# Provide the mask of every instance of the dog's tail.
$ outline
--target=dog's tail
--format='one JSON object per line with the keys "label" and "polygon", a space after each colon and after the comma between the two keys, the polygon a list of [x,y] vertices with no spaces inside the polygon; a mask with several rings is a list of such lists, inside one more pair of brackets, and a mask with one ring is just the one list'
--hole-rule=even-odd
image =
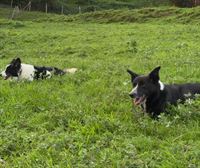
{"label": "dog's tail", "polygon": [[77,72],[79,70],[76,68],[67,68],[63,70],[64,73],[69,74],[73,74]]}

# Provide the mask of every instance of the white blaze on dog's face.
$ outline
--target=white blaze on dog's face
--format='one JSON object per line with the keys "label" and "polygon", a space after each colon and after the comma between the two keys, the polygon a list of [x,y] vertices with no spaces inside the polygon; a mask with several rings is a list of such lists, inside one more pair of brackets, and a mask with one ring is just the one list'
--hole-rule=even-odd
{"label": "white blaze on dog's face", "polygon": [[136,85],[131,91],[129,94],[130,95],[137,95],[137,91],[138,85]]}
{"label": "white blaze on dog's face", "polygon": [[130,97],[134,98],[133,101],[134,99],[133,103],[136,105],[144,104],[142,103],[146,101],[146,96],[145,95],[139,96],[138,91],[138,84],[136,84],[136,85],[129,94],[130,96]]}
{"label": "white blaze on dog's face", "polygon": [[4,79],[6,76],[5,70],[1,72],[0,77],[1,75]]}

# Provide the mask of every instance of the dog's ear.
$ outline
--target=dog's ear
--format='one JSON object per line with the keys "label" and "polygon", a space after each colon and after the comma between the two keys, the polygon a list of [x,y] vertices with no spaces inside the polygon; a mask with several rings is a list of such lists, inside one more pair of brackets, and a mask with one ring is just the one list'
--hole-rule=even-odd
{"label": "dog's ear", "polygon": [[127,71],[131,76],[132,82],[136,77],[140,76],[139,75],[128,69],[127,70]]}
{"label": "dog's ear", "polygon": [[16,59],[13,59],[10,63],[10,64],[14,64]]}
{"label": "dog's ear", "polygon": [[20,67],[21,65],[21,60],[22,59],[18,58],[13,62],[15,63],[13,63],[15,67]]}
{"label": "dog's ear", "polygon": [[150,72],[149,74],[149,78],[154,82],[158,82],[159,80],[159,71],[161,67],[159,66],[157,67]]}

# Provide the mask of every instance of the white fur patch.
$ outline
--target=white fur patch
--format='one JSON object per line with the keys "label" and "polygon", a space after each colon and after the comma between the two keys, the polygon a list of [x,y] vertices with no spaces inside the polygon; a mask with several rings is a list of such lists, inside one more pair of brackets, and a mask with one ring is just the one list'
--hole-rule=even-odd
{"label": "white fur patch", "polygon": [[159,80],[160,90],[163,91],[165,87],[163,83],[160,81]]}
{"label": "white fur patch", "polygon": [[146,100],[147,102],[146,98],[145,100],[142,104],[143,110],[146,111]]}
{"label": "white fur patch", "polygon": [[183,95],[187,98],[188,98],[192,96],[192,95],[189,91],[188,93]]}
{"label": "white fur patch", "polygon": [[130,95],[134,93],[138,93],[137,92],[138,85],[136,85],[136,88],[135,86],[129,94],[130,94]]}
{"label": "white fur patch", "polygon": [[2,71],[1,74],[2,77],[6,77],[6,75],[5,71]]}
{"label": "white fur patch", "polygon": [[64,72],[73,74],[77,72],[79,70],[76,68],[70,68],[68,69],[64,69]]}
{"label": "white fur patch", "polygon": [[46,78],[49,79],[53,76],[52,75],[50,71],[46,71]]}
{"label": "white fur patch", "polygon": [[20,80],[26,80],[33,81],[34,80],[34,76],[35,70],[33,65],[25,64],[21,64],[21,71],[18,78]]}

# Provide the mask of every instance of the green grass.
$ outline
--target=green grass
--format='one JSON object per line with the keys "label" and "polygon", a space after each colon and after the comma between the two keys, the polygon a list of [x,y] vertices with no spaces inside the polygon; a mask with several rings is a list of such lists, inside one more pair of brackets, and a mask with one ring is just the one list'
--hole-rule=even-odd
{"label": "green grass", "polygon": [[[29,82],[15,82],[0,80],[0,159],[0,163],[2,167],[92,167],[195,167],[200,167],[200,125],[199,121],[200,115],[200,99],[169,109],[170,115],[162,115],[159,121],[153,120],[147,116],[143,116],[141,110],[132,106],[128,93],[131,88],[130,78],[126,71],[127,67],[139,73],[147,73],[157,65],[161,65],[161,80],[166,83],[200,82],[199,64],[200,40],[200,30],[198,24],[187,24],[167,23],[161,19],[157,22],[133,23],[104,23],[100,21],[92,22],[62,22],[58,19],[54,21],[54,17],[59,18],[61,16],[48,15],[50,19],[46,22],[41,20],[38,22],[23,18],[15,21],[0,19],[0,70],[12,59],[18,55],[26,63],[38,65],[56,66],[60,68],[75,67],[79,69],[78,73],[61,77],[54,77],[48,80]],[[190,10],[184,12],[191,12]]]}

